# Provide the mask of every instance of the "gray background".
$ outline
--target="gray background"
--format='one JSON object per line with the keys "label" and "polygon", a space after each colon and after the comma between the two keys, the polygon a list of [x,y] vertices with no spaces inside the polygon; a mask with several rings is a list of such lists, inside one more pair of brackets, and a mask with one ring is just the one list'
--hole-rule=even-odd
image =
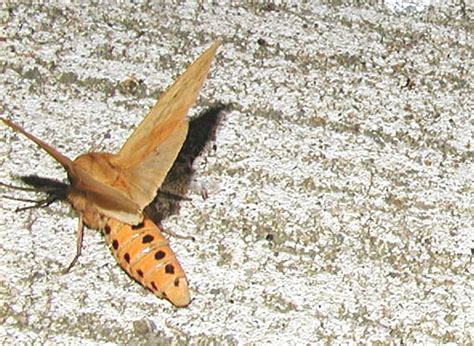
{"label": "gray background", "polygon": [[[1,113],[73,158],[90,150],[117,150],[163,89],[218,36],[224,39],[208,80],[190,117],[219,102],[232,105],[217,133],[215,145],[194,163],[197,172],[188,195],[193,201],[181,203],[180,213],[165,220],[165,228],[197,237],[195,242],[174,238],[170,239],[189,277],[193,301],[187,309],[176,309],[132,281],[115,263],[99,232],[87,231],[81,260],[67,276],[61,273],[74,255],[77,217],[66,204],[15,214],[20,202],[2,199],[0,262],[1,286],[0,337],[4,342],[125,343],[169,342],[274,343],[346,342],[351,341],[469,343],[473,338],[473,180],[473,11],[461,0],[458,5],[439,5],[402,8],[319,4],[231,6],[187,5],[1,5]],[[14,174],[36,174],[63,179],[65,175],[55,162],[26,140],[1,125],[1,182],[14,182]],[[120,83],[132,77],[143,81],[131,94],[121,89]],[[27,196],[2,189],[2,194]]]}

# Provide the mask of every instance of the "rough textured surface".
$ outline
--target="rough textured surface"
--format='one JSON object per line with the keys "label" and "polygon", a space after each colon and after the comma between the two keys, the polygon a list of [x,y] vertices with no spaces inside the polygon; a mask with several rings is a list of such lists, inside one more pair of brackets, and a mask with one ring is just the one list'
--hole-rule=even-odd
{"label": "rough textured surface", "polygon": [[[131,281],[117,266],[99,233],[88,231],[80,263],[67,276],[61,273],[75,252],[76,215],[64,204],[17,214],[13,210],[24,203],[3,199],[0,229],[1,320],[0,337],[4,342],[99,343],[222,343],[269,342],[292,343],[357,341],[470,343],[473,339],[473,281],[474,183],[473,144],[474,129],[472,9],[462,1],[455,7],[422,6],[413,11],[367,6],[354,7],[321,5],[288,6],[120,5],[110,9],[99,5],[2,5],[1,64],[1,113],[71,157],[92,149],[117,150],[162,89],[217,37],[225,39],[209,79],[191,116],[219,102],[233,104],[217,134],[216,147],[194,163],[198,172],[188,202],[181,203],[179,215],[165,219],[164,227],[196,236],[196,242],[170,239],[189,277],[194,300],[189,308],[177,310]],[[0,131],[1,182],[11,182],[15,173],[64,178],[64,174],[47,155],[3,126]],[[124,82],[132,76],[140,82],[132,93]],[[200,192],[204,186],[209,197],[203,201]]]}

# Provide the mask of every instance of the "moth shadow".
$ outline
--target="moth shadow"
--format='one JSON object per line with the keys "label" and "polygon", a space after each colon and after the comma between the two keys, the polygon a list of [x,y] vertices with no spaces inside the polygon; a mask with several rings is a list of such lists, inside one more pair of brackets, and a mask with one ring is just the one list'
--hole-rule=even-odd
{"label": "moth shadow", "polygon": [[205,150],[209,149],[210,143],[215,140],[216,132],[223,118],[225,111],[229,110],[230,105],[218,104],[205,110],[199,115],[190,120],[188,134],[179,154],[155,198],[145,210],[147,214],[155,223],[160,224],[162,220],[178,213],[181,202],[190,199],[185,197],[189,190],[195,171],[193,164],[196,158],[202,155]]}

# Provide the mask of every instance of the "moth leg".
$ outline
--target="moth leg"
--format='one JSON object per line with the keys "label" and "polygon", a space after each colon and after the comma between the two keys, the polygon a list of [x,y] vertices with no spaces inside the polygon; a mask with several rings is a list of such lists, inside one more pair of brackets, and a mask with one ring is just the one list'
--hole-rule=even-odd
{"label": "moth leg", "polygon": [[166,198],[171,199],[178,201],[192,201],[192,199],[188,197],[179,195],[168,191],[160,190],[159,190],[158,194],[159,194]]}
{"label": "moth leg", "polygon": [[[170,230],[164,229],[161,223],[161,219],[157,217],[156,217],[155,222],[156,226],[160,229],[161,232],[173,237],[180,239],[190,240],[194,241],[196,240],[194,236],[178,234]],[[156,215],[156,206],[154,211],[150,206],[148,209],[144,211],[144,214],[148,217],[153,220],[153,218],[151,215],[155,214]]]}
{"label": "moth leg", "polygon": [[79,215],[79,220],[77,232],[77,245],[76,254],[75,256],[69,265],[64,272],[65,274],[69,272],[74,265],[75,265],[81,254],[82,246],[83,243],[84,227],[82,215]]}
{"label": "moth leg", "polygon": [[54,196],[49,196],[48,198],[40,200],[26,199],[22,198],[18,198],[5,195],[2,195],[2,199],[3,198],[16,201],[31,203],[34,203],[31,206],[19,207],[15,209],[15,212],[22,212],[30,209],[45,208],[49,206],[56,201],[60,199]]}
{"label": "moth leg", "polygon": [[160,225],[159,227],[162,232],[165,233],[170,236],[180,239],[190,240],[194,241],[196,240],[194,236],[178,234],[173,231],[166,229],[165,229]]}

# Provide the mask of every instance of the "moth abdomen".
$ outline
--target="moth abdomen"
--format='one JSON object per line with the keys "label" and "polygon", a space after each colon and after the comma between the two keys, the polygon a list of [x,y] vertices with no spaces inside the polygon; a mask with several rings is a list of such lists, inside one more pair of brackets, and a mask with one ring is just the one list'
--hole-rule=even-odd
{"label": "moth abdomen", "polygon": [[122,223],[114,219],[109,219],[104,230],[105,237],[112,250],[114,256],[122,268],[132,277],[159,297],[164,297],[177,306],[184,306],[188,305],[190,300],[188,286],[185,274],[167,240],[163,235],[158,227],[149,219],[145,218],[143,223],[134,226]]}

